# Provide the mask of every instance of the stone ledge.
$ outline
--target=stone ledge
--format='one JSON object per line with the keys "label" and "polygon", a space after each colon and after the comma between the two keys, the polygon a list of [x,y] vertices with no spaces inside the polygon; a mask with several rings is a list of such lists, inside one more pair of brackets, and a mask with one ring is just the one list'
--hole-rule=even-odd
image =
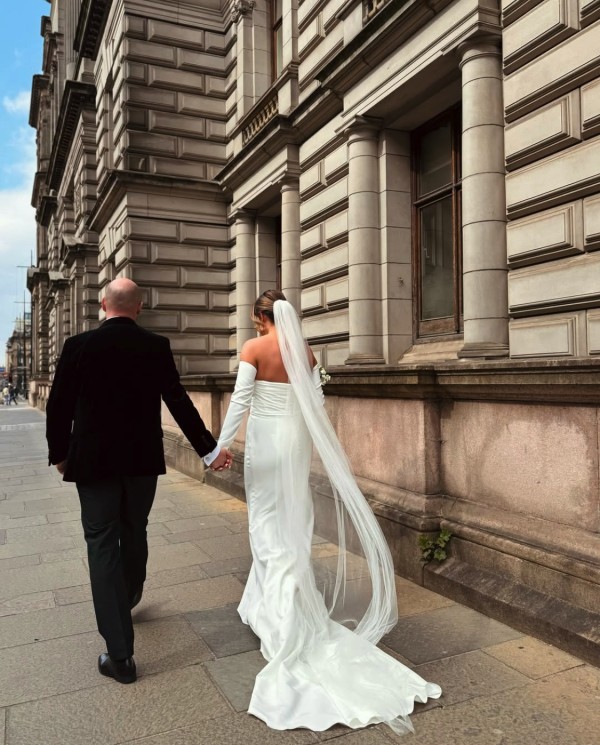
{"label": "stone ledge", "polygon": [[[326,396],[381,398],[424,400],[472,400],[592,404],[600,404],[600,360],[585,358],[568,359],[555,358],[529,360],[504,359],[480,361],[471,359],[423,364],[413,364],[393,366],[379,365],[355,367],[351,366],[330,367],[328,371],[332,377],[325,389]],[[225,373],[221,375],[186,376],[183,381],[188,390],[221,393],[231,392],[235,384],[235,374]]]}
{"label": "stone ledge", "polygon": [[549,596],[494,573],[480,569],[470,564],[450,559],[436,567],[426,566],[423,575],[423,584],[426,588],[443,595],[550,643],[595,665],[600,665],[600,639],[597,632],[600,627],[600,614],[591,612],[559,599]]}

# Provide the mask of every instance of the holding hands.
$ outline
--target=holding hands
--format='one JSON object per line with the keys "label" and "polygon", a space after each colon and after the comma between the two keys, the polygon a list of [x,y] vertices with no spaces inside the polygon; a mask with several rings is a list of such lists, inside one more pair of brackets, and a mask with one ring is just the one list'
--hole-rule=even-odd
{"label": "holding hands", "polygon": [[230,468],[233,460],[233,456],[230,450],[226,448],[222,448],[219,454],[210,465],[211,470],[219,471]]}

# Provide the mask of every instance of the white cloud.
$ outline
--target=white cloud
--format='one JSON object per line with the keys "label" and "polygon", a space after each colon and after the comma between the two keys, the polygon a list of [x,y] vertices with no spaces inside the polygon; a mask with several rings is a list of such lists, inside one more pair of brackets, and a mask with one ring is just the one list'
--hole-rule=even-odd
{"label": "white cloud", "polygon": [[31,91],[21,91],[15,97],[4,96],[2,104],[5,110],[11,114],[21,114],[29,112],[31,96]]}
{"label": "white cloud", "polygon": [[[36,232],[35,213],[30,204],[33,180],[36,164],[34,131],[24,127],[15,131],[12,144],[19,157],[9,166],[4,170],[12,175],[10,187],[0,189],[0,365],[4,364],[3,345],[13,330],[15,318],[23,311],[22,305],[14,303],[22,301],[25,287],[25,270],[17,267],[30,264],[32,253],[34,264],[36,260]],[[27,303],[29,303],[29,292],[26,292]]]}

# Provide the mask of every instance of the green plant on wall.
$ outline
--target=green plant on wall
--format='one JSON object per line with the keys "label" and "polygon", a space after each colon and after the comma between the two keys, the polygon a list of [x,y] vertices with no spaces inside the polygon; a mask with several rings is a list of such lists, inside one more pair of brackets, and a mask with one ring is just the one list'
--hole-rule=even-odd
{"label": "green plant on wall", "polygon": [[433,560],[440,562],[444,561],[447,557],[446,547],[452,535],[448,530],[444,529],[435,536],[431,536],[423,534],[419,536],[419,545],[422,555],[422,560],[426,562]]}

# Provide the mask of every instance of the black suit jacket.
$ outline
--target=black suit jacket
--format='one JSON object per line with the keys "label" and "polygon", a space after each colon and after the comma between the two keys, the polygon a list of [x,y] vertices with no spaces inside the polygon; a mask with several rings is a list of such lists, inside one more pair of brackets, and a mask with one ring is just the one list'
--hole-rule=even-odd
{"label": "black suit jacket", "polygon": [[67,460],[64,480],[84,483],[120,475],[157,475],[165,472],[161,422],[161,396],[185,435],[201,457],[216,448],[216,443],[180,382],[168,339],[145,330],[127,317],[113,317],[103,322],[98,329],[71,337],[66,340],[57,368],[47,405],[47,435],[50,465]]}

